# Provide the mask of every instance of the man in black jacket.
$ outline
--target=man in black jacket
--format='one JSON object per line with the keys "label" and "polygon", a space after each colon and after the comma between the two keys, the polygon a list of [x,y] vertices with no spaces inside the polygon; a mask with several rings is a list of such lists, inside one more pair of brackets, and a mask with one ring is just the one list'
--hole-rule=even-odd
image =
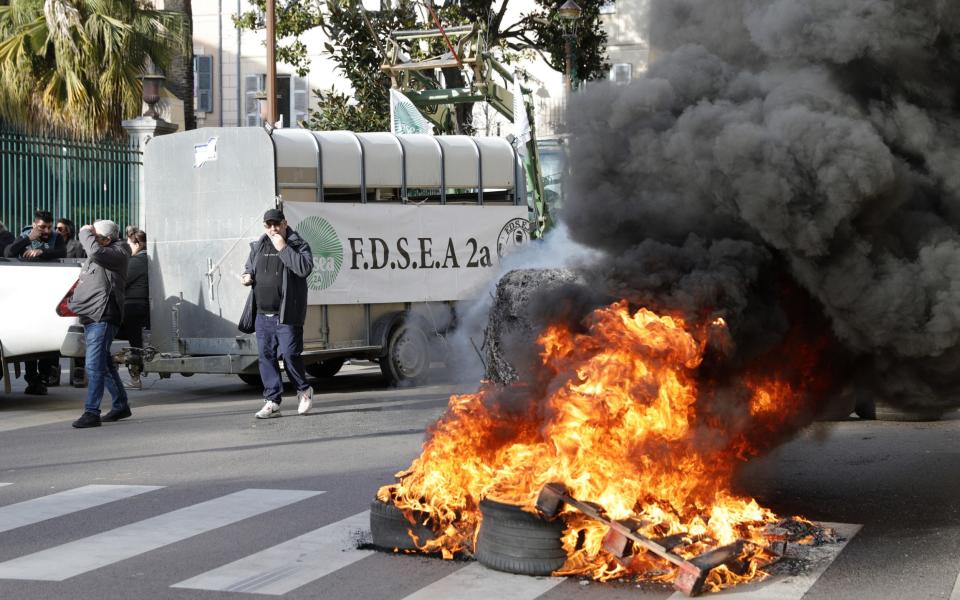
{"label": "man in black jacket", "polygon": [[[19,238],[8,245],[4,251],[4,255],[9,258],[17,258],[24,261],[51,261],[65,258],[65,240],[53,230],[53,216],[49,211],[37,210],[32,225],[24,228]],[[25,361],[24,378],[27,384],[25,393],[35,395],[47,395],[48,375],[53,371],[59,376],[59,356],[55,353],[44,358]]]}
{"label": "man in black jacket", "polygon": [[20,237],[5,249],[4,255],[9,258],[18,258],[29,261],[40,260],[54,260],[64,258],[66,252],[64,239],[53,230],[53,216],[49,211],[37,210],[32,225],[24,228]]}
{"label": "man in black jacket", "polygon": [[298,390],[298,414],[307,414],[312,405],[312,387],[308,384],[301,356],[303,349],[303,328],[307,306],[307,278],[313,270],[313,259],[310,247],[298,233],[288,226],[282,211],[273,208],[264,214],[265,235],[251,244],[251,250],[241,280],[244,285],[253,286],[253,297],[256,314],[255,327],[259,351],[259,368],[264,387],[264,407],[254,415],[261,419],[279,417],[282,388],[278,360],[282,356],[287,374]]}
{"label": "man in black jacket", "polygon": [[[76,428],[100,427],[101,421],[116,421],[131,416],[127,395],[110,351],[110,346],[122,320],[129,255],[128,245],[118,239],[119,227],[112,221],[102,220],[81,228],[78,236],[88,256],[81,271],[80,280],[70,301],[70,308],[78,315],[83,326],[86,349],[85,366],[88,383],[84,413],[72,425]],[[112,410],[101,418],[100,407],[105,386],[113,398]]]}

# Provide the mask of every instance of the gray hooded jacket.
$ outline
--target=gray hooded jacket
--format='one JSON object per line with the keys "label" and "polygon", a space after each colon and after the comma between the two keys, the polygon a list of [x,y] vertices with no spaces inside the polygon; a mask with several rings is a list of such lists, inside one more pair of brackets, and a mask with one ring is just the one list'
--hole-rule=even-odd
{"label": "gray hooded jacket", "polygon": [[[106,321],[119,325],[122,319],[122,311],[124,304],[125,288],[130,252],[126,243],[116,240],[105,246],[98,245],[94,232],[90,229],[83,229],[78,233],[78,238],[86,251],[88,257],[82,268],[79,283],[70,301],[70,309],[87,321],[96,322]],[[115,300],[116,305],[110,306],[110,298]]]}

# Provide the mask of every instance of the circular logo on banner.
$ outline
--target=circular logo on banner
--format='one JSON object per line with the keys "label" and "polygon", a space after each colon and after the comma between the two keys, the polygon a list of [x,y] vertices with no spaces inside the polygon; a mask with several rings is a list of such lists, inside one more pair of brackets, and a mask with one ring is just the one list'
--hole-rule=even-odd
{"label": "circular logo on banner", "polygon": [[313,270],[307,281],[309,289],[317,291],[326,289],[332,285],[336,279],[343,264],[343,247],[337,233],[327,220],[318,216],[309,216],[300,221],[296,228],[298,232],[309,244],[312,252],[314,265]]}
{"label": "circular logo on banner", "polygon": [[516,218],[507,222],[502,229],[498,237],[497,246],[498,257],[503,258],[530,240],[530,226],[529,221],[525,218]]}

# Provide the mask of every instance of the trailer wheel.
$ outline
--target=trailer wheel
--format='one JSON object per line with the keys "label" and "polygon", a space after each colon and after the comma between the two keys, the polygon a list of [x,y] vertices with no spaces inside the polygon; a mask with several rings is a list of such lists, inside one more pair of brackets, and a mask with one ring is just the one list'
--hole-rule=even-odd
{"label": "trailer wheel", "polygon": [[345,362],[345,358],[332,358],[308,365],[305,368],[308,374],[317,378],[327,378],[332,377],[338,373]]}
{"label": "trailer wheel", "polygon": [[493,569],[510,573],[538,576],[545,576],[560,568],[567,559],[562,543],[564,524],[563,520],[547,521],[536,515],[523,511],[520,507],[485,499],[480,502],[482,521],[477,539],[475,556],[478,562]]}
{"label": "trailer wheel", "polygon": [[389,337],[386,355],[380,359],[380,369],[390,385],[417,384],[423,381],[427,375],[430,365],[430,351],[427,337],[423,330],[414,323],[406,320],[394,328]]}
{"label": "trailer wheel", "polygon": [[258,387],[262,387],[262,380],[259,374],[238,374],[238,376],[242,381],[248,385]]}

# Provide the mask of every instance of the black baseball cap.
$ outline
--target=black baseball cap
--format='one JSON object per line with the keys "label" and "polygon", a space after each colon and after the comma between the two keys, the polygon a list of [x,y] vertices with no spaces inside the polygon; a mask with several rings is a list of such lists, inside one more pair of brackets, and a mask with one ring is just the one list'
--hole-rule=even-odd
{"label": "black baseball cap", "polygon": [[279,222],[285,220],[283,212],[279,209],[271,209],[266,211],[263,217],[264,222],[274,221]]}

